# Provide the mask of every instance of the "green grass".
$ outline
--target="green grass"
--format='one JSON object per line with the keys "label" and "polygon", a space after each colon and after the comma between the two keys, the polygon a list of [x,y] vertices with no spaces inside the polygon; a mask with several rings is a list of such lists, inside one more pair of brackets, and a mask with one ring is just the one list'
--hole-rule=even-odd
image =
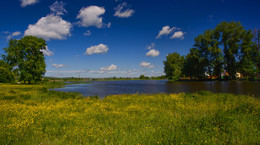
{"label": "green grass", "polygon": [[15,85],[0,84],[0,144],[95,144],[194,144],[260,144],[260,124],[259,119],[260,103],[259,99],[247,96],[241,96],[229,94],[215,94],[208,92],[203,92],[191,94],[159,94],[149,95],[141,94],[108,96],[104,99],[89,98],[85,98],[76,93],[68,93],[48,91],[49,88],[62,86],[62,84]]}

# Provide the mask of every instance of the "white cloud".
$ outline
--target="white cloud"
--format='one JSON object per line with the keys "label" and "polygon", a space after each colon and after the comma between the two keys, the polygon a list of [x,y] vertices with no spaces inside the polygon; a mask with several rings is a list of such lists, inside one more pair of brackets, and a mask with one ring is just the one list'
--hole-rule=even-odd
{"label": "white cloud", "polygon": [[153,68],[155,66],[150,63],[146,62],[141,62],[140,65],[142,67],[149,68]]}
{"label": "white cloud", "polygon": [[49,47],[46,46],[46,49],[39,50],[44,53],[43,54],[47,56],[51,56],[55,54],[47,48]]}
{"label": "white cloud", "polygon": [[179,38],[180,39],[184,39],[184,32],[180,31],[175,32],[172,36],[171,39]]}
{"label": "white cloud", "polygon": [[38,0],[20,0],[21,4],[22,7],[26,7],[27,5],[31,5],[36,3],[40,1]]}
{"label": "white cloud", "polygon": [[166,35],[166,36],[170,34],[170,33],[177,28],[174,27],[170,28],[170,26],[164,26],[160,32],[159,33],[157,37],[155,38],[157,39],[161,37],[162,35]]}
{"label": "white cloud", "polygon": [[90,48],[87,48],[86,52],[83,54],[88,55],[97,54],[101,53],[105,53],[109,50],[108,46],[103,44],[99,44],[99,45],[88,47]]}
{"label": "white cloud", "polygon": [[86,36],[90,36],[91,35],[91,31],[89,30],[88,30],[83,34]]}
{"label": "white cloud", "polygon": [[117,66],[113,64],[107,67],[103,67],[99,70],[104,71],[110,71],[118,69],[117,68]]}
{"label": "white cloud", "polygon": [[125,9],[125,10],[123,9],[127,7],[127,3],[125,2],[123,3],[118,5],[115,9],[116,11],[114,15],[115,16],[122,18],[127,18],[132,16],[135,11],[132,9]]}
{"label": "white cloud", "polygon": [[52,66],[56,68],[61,68],[66,66],[63,64],[52,64]]}
{"label": "white cloud", "polygon": [[160,52],[154,49],[151,49],[150,51],[146,53],[146,56],[156,57],[157,56],[161,53]]}
{"label": "white cloud", "polygon": [[65,39],[72,34],[70,33],[72,26],[72,24],[71,23],[64,20],[61,17],[53,15],[47,15],[46,17],[42,17],[36,24],[30,25],[28,27],[24,34],[25,36],[30,35],[36,36],[44,39],[48,41],[48,40],[53,39],[58,39],[60,40]]}
{"label": "white cloud", "polygon": [[77,14],[77,19],[81,19],[80,20],[78,23],[79,25],[83,27],[96,26],[97,28],[101,28],[103,25],[102,19],[103,20],[101,16],[102,15],[105,13],[105,9],[102,7],[94,6],[90,6],[88,7],[82,8],[79,12],[78,16]]}
{"label": "white cloud", "polygon": [[21,34],[21,32],[17,31],[15,32],[14,32],[6,37],[8,38],[6,39],[10,39],[16,36],[22,35]]}
{"label": "white cloud", "polygon": [[63,14],[67,13],[66,9],[64,9],[65,3],[62,1],[59,2],[57,1],[55,2],[49,7],[51,11],[54,15],[65,15]]}
{"label": "white cloud", "polygon": [[152,43],[146,47],[148,50],[156,48],[155,47],[155,43]]}

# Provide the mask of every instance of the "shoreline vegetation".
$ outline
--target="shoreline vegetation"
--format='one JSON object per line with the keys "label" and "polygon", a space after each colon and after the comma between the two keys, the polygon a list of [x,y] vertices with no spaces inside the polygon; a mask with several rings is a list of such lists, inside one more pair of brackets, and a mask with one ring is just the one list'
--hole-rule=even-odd
{"label": "shoreline vegetation", "polygon": [[168,80],[164,75],[162,76],[152,77],[144,76],[145,75],[138,77],[124,77],[116,78],[118,77],[102,78],[84,78],[66,77],[57,78],[49,77],[44,77],[43,82],[47,83],[48,82],[78,82],[93,81],[116,81],[133,80],[160,80],[177,81],[260,81],[260,77],[256,77],[255,79],[242,78],[234,79],[236,80],[220,79],[222,80],[216,79],[206,79],[208,78],[202,79],[190,79],[190,77],[182,77],[177,80]]}
{"label": "shoreline vegetation", "polygon": [[196,93],[162,94],[131,94],[109,96],[103,99],[98,99],[94,97],[84,97],[77,93],[68,93],[52,91],[48,89],[59,87],[66,85],[64,82],[49,83],[29,85],[27,84],[0,84],[0,144],[104,144],[206,144],[258,144],[260,141],[260,117],[259,113],[260,109],[260,102],[258,98],[242,95],[224,94],[220,94],[203,91]]}

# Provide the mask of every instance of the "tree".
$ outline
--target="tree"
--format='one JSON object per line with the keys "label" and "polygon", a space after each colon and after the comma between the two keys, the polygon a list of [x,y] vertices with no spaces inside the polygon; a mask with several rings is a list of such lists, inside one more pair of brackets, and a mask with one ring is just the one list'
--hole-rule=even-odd
{"label": "tree", "polygon": [[214,31],[212,30],[208,30],[203,34],[202,34],[195,38],[195,42],[194,47],[198,49],[199,53],[200,60],[200,64],[202,68],[203,72],[202,70],[203,75],[207,74],[211,77],[213,74],[214,66],[213,61],[214,63],[215,58],[212,52],[213,50],[214,52],[214,44],[212,39]]}
{"label": "tree", "polygon": [[149,77],[142,75],[140,75],[139,79],[142,80],[149,79]]}
{"label": "tree", "polygon": [[200,78],[202,78],[203,70],[202,66],[201,65],[201,60],[200,58],[198,49],[192,48],[191,50],[190,48],[190,53],[187,54],[185,58],[183,72],[184,75],[190,77],[191,80],[194,76],[195,79]]}
{"label": "tree", "polygon": [[[221,76],[221,72],[225,69],[228,73],[231,79],[236,79],[236,73],[239,72],[243,73],[243,75],[249,77],[253,77],[258,71],[256,64],[259,58],[259,52],[257,51],[257,47],[253,41],[253,36],[251,31],[246,31],[240,23],[241,22],[222,22],[214,29],[207,30],[202,34],[196,37],[194,46],[199,52],[199,62],[202,69],[201,73],[211,75],[209,76],[216,75],[220,80]],[[187,60],[187,63],[192,60]]]}
{"label": "tree", "polygon": [[202,34],[195,38],[195,42],[194,46],[199,52],[199,57],[201,61],[200,63],[203,71],[202,72],[203,74],[207,74],[210,75],[210,78],[214,75],[218,76],[219,80],[221,77],[221,75],[223,63],[223,58],[222,51],[219,46],[220,44],[219,40],[220,38],[220,34],[215,30],[207,30]]}
{"label": "tree", "polygon": [[166,57],[166,61],[164,61],[164,72],[166,73],[166,77],[171,80],[175,80],[179,79],[180,75],[181,77],[184,61],[184,57],[179,54],[175,52],[176,53],[171,53]]}
{"label": "tree", "polygon": [[257,67],[259,71],[260,69],[260,30],[258,30],[256,29],[254,34],[256,46],[257,46],[257,57],[258,55],[257,60]]}
{"label": "tree", "polygon": [[13,83],[15,81],[15,77],[13,71],[12,73],[11,68],[7,63],[2,60],[0,60],[0,82],[5,83]]}
{"label": "tree", "polygon": [[220,36],[221,36],[219,32],[215,29],[216,30],[212,30],[212,32],[209,36],[210,42],[209,53],[210,51],[211,60],[213,71],[213,75],[217,76],[219,80],[220,78],[221,80],[221,74],[223,70],[223,66],[224,60],[222,51],[220,47],[221,42],[218,40],[220,40]]}
{"label": "tree", "polygon": [[239,59],[240,56],[239,55],[241,50],[241,46],[243,38],[244,33],[246,32],[240,22],[228,22],[230,23],[223,21],[225,22],[220,23],[216,28],[221,35],[221,42],[224,48],[223,47],[224,54],[224,58],[225,68],[229,74],[231,78],[231,79],[235,79],[237,77],[235,76],[238,71]]}
{"label": "tree", "polygon": [[242,41],[240,54],[239,65],[239,70],[243,75],[244,77],[248,78],[254,78],[258,72],[259,71],[257,65],[256,65],[258,61],[259,55],[258,49],[256,44],[252,41],[253,37],[253,35],[250,30],[246,32],[245,32],[242,38],[243,39]]}
{"label": "tree", "polygon": [[4,49],[7,54],[3,56],[4,60],[13,68],[17,68],[20,77],[19,80],[22,81],[30,83],[33,81],[36,82],[41,81],[42,78],[46,71],[45,68],[46,67],[45,63],[45,59],[43,53],[39,50],[43,50],[46,49],[46,45],[45,40],[32,36],[26,36],[19,40],[12,40],[12,38],[9,42],[9,47],[5,48]]}

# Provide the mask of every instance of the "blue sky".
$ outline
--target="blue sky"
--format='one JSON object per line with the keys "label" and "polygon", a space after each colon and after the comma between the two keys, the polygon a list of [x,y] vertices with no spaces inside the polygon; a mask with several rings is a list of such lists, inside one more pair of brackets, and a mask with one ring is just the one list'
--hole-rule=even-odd
{"label": "blue sky", "polygon": [[3,48],[8,46],[8,40],[13,39],[19,39],[27,35],[32,35],[46,39],[48,51],[44,51],[47,67],[45,76],[62,77],[132,77],[136,77],[142,74],[149,76],[158,76],[164,74],[163,67],[163,63],[168,53],[178,52],[182,55],[186,55],[192,47],[194,42],[194,38],[208,29],[213,28],[219,23],[223,21],[240,21],[247,30],[259,29],[260,23],[259,0],[152,0],[64,0],[60,1],[52,0],[2,0],[0,7],[0,54],[4,53]]}

